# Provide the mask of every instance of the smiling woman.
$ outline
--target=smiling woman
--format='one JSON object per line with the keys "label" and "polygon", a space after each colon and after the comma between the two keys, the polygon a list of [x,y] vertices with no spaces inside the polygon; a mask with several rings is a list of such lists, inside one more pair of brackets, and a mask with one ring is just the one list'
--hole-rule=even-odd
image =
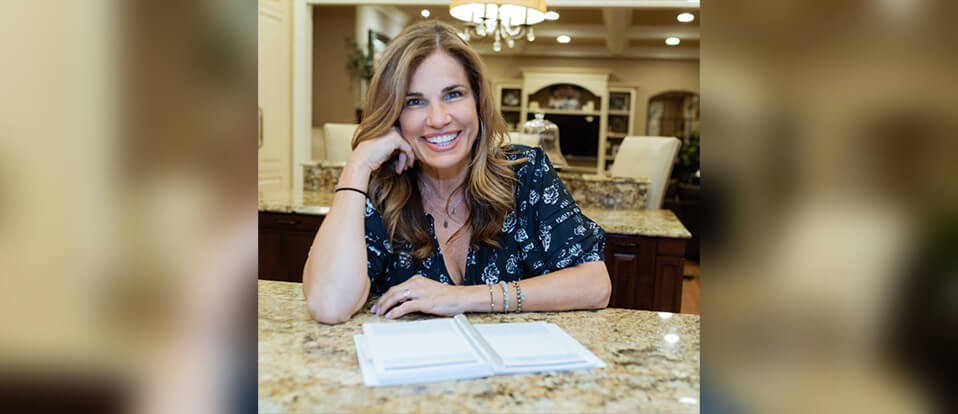
{"label": "smiling woman", "polygon": [[341,175],[333,205],[316,236],[304,270],[303,287],[312,317],[324,323],[341,323],[360,310],[371,292],[381,295],[371,311],[393,319],[414,311],[450,316],[464,312],[591,309],[608,305],[611,285],[603,259],[605,232],[581,213],[540,148],[503,145],[507,125],[496,110],[479,56],[446,23],[422,22],[406,28],[387,47],[371,81],[364,117],[354,137],[353,151]]}

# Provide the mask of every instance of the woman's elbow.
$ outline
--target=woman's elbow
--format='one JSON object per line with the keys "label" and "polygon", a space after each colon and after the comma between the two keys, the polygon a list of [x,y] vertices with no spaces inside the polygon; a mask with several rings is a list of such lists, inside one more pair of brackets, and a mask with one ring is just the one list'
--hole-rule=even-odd
{"label": "woman's elbow", "polygon": [[352,317],[352,314],[346,310],[333,306],[327,301],[307,299],[307,305],[310,316],[315,320],[322,323],[331,325],[346,322]]}
{"label": "woman's elbow", "polygon": [[312,291],[304,284],[304,294],[306,298],[308,312],[313,319],[325,324],[336,324],[344,322],[348,320],[352,317],[352,313],[345,307],[325,295]]}
{"label": "woman's elbow", "polygon": [[611,293],[612,289],[610,276],[604,262],[596,262],[601,266],[595,266],[597,267],[595,276],[597,280],[596,286],[598,287],[595,295],[596,301],[593,307],[595,309],[603,309],[608,307],[611,297]]}

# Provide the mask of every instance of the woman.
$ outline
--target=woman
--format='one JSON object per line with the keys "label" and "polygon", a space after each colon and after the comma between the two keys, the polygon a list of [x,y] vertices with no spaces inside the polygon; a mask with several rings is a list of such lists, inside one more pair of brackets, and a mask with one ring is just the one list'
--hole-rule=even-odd
{"label": "woman", "polygon": [[381,295],[370,311],[391,319],[416,311],[440,315],[488,311],[549,311],[605,308],[612,286],[602,259],[605,237],[601,228],[581,214],[540,148],[502,145],[507,126],[495,107],[478,55],[446,24],[425,21],[407,28],[389,44],[371,82],[365,114],[354,139],[353,151],[340,177],[332,207],[315,238],[304,271],[304,290],[311,315],[318,321],[331,324],[346,321],[365,304],[371,289]]}

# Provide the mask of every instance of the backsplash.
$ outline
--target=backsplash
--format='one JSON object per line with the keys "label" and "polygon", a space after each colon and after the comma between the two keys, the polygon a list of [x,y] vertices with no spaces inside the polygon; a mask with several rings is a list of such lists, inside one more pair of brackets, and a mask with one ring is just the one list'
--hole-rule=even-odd
{"label": "backsplash", "polygon": [[[559,172],[559,177],[580,208],[592,208],[626,210],[638,210],[645,209],[647,203],[649,180],[626,177],[611,177]],[[318,162],[304,165],[304,191],[333,191],[341,174],[343,167],[342,163]]]}
{"label": "backsplash", "polygon": [[304,165],[304,191],[333,191],[336,185],[344,167],[343,163],[338,163],[316,162],[316,163]]}
{"label": "backsplash", "polygon": [[565,173],[559,172],[559,177],[580,208],[592,208],[626,210],[638,210],[645,209],[647,204],[649,181],[645,179],[626,177],[609,177],[597,175],[586,175],[575,173]]}

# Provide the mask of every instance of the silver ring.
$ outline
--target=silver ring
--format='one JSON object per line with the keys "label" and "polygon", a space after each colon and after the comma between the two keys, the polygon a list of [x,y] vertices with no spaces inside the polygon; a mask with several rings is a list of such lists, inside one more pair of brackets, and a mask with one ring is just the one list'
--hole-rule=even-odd
{"label": "silver ring", "polygon": [[403,294],[404,299],[405,298],[409,298],[410,296],[410,291],[407,289],[406,289]]}

